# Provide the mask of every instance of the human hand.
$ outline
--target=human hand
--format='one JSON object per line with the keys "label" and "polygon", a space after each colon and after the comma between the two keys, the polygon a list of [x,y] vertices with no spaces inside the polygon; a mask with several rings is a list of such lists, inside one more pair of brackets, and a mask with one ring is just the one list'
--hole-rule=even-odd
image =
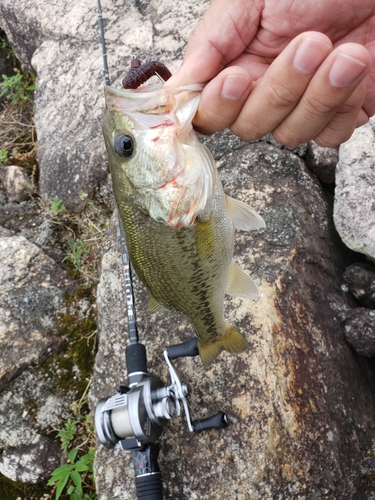
{"label": "human hand", "polygon": [[208,82],[202,93],[199,107],[193,123],[198,132],[210,134],[228,127],[233,133],[247,140],[255,140],[271,132],[276,140],[290,147],[312,139],[322,146],[335,146],[348,139],[356,126],[362,126],[375,112],[375,63],[375,17],[375,4],[372,0],[343,0],[214,0],[189,39],[183,65],[165,85],[170,86]]}

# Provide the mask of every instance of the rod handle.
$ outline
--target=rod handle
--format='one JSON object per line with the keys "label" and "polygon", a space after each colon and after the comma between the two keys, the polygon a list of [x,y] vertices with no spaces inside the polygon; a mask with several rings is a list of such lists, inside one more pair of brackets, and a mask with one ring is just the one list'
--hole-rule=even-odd
{"label": "rod handle", "polygon": [[160,472],[152,472],[154,473],[145,474],[141,476],[137,476],[135,479],[137,494],[137,500],[163,500],[162,484]]}

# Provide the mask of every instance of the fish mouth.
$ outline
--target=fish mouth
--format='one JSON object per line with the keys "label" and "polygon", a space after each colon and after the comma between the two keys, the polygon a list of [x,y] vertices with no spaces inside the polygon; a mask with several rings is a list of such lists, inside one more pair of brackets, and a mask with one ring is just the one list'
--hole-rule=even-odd
{"label": "fish mouth", "polygon": [[203,84],[192,84],[179,87],[165,88],[160,84],[155,84],[151,85],[144,85],[136,89],[117,89],[113,87],[108,85],[104,87],[104,96],[115,97],[124,97],[128,99],[132,99],[136,100],[141,99],[145,97],[149,97],[160,94],[161,91],[167,92],[173,95],[175,95],[183,91],[200,92],[202,91],[205,85]]}

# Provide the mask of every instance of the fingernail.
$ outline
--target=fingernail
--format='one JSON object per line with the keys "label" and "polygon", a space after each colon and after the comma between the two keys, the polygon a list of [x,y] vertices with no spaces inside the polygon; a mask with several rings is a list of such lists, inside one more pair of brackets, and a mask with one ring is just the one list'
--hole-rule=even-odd
{"label": "fingernail", "polygon": [[294,66],[301,74],[309,75],[315,72],[330,52],[331,48],[330,46],[319,39],[311,37],[304,37],[299,44],[296,51],[293,61]]}
{"label": "fingernail", "polygon": [[229,100],[240,100],[248,89],[251,83],[249,79],[242,75],[227,75],[222,86],[221,93],[222,97]]}
{"label": "fingernail", "polygon": [[366,68],[366,64],[359,60],[351,56],[341,52],[339,52],[330,70],[329,74],[329,78],[332,85],[336,87],[347,87],[351,85],[361,74]]}

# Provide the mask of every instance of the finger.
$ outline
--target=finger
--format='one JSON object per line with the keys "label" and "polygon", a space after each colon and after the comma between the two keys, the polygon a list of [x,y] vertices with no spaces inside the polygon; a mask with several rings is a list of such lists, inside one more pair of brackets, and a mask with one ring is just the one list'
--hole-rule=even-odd
{"label": "finger", "polygon": [[[314,139],[315,142],[322,146],[329,147],[334,147],[348,140],[351,136],[354,130],[358,124],[358,120],[362,105],[363,104],[366,92],[366,82],[363,81],[344,104],[339,107],[336,113],[331,120],[319,134]],[[363,122],[364,117],[361,113],[361,126],[368,121],[368,116],[366,115],[367,120]]]}
{"label": "finger", "polygon": [[289,115],[298,104],[316,71],[331,52],[332,45],[328,37],[318,32],[307,32],[295,38],[273,62],[263,76],[254,84],[254,88],[236,120],[231,127],[233,133],[245,139],[255,140],[272,131]]}
{"label": "finger", "polygon": [[250,93],[252,88],[252,81],[251,76],[246,69],[239,67],[229,67],[224,70],[214,79],[207,84],[202,93],[199,108],[193,122],[195,128],[200,132],[204,134],[211,134],[228,127],[236,118],[240,112],[243,105]]}
{"label": "finger", "polygon": [[228,63],[240,55],[251,41],[257,32],[259,25],[260,11],[256,8],[255,1],[248,1],[245,9],[243,0],[213,0],[200,22],[189,38],[185,56],[182,67],[171,78],[165,86],[178,86],[193,83],[204,83],[216,76]]}
{"label": "finger", "polygon": [[[362,92],[355,93],[352,100],[347,101],[371,69],[371,58],[369,53],[363,46],[356,44],[345,44],[336,48],[324,62],[310,83],[298,105],[273,132],[275,139],[289,146],[294,146],[318,136],[339,110],[347,110],[340,113],[334,122],[337,133],[339,128],[338,121],[341,117],[344,121],[341,132],[345,137],[345,129],[349,121],[353,119],[354,110],[360,100],[362,105]],[[355,103],[345,108],[346,102]]]}

